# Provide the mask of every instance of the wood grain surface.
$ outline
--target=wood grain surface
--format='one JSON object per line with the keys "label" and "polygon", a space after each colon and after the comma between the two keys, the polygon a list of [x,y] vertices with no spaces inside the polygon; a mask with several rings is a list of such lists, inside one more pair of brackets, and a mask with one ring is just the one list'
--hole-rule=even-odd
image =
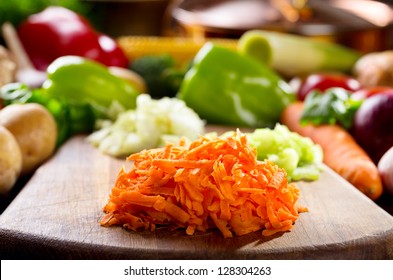
{"label": "wood grain surface", "polygon": [[88,144],[83,136],[77,136],[68,141],[51,159],[39,168],[18,195],[0,217],[0,253],[2,259],[393,259],[393,217],[328,168],[323,173],[317,182],[297,182],[301,192],[301,203],[309,208],[309,213],[301,213],[292,231],[264,238],[260,231],[240,237],[225,239],[215,230],[188,236],[181,230],[172,231],[166,228],[161,228],[154,232],[138,232],[128,231],[120,227],[100,227],[99,222],[104,214],[101,209],[106,203],[118,172],[123,164],[128,169],[131,163],[105,156]]}

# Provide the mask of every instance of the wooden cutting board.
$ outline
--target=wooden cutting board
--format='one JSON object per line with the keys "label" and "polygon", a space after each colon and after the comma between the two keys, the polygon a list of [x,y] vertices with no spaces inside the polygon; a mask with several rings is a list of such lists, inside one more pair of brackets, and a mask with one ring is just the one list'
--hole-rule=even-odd
{"label": "wooden cutting board", "polygon": [[322,174],[320,180],[313,182],[301,182],[297,184],[301,191],[301,204],[308,207],[309,213],[301,213],[292,231],[264,238],[260,231],[240,237],[225,239],[215,230],[188,236],[181,230],[171,231],[165,228],[160,229],[155,232],[132,232],[119,227],[100,227],[99,222],[104,214],[101,209],[106,203],[118,172],[123,164],[127,168],[131,163],[105,156],[88,144],[82,135],[73,138],[60,148],[54,157],[39,168],[27,184],[0,217],[0,252],[2,259],[18,258],[73,259],[393,259],[393,217],[328,168]]}

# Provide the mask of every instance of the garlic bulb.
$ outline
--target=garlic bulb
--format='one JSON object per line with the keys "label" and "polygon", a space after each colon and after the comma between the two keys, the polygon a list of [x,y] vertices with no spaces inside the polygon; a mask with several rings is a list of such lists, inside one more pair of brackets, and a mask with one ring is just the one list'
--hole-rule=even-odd
{"label": "garlic bulb", "polygon": [[386,191],[391,194],[393,194],[393,147],[391,147],[382,157],[379,161],[378,164],[378,168],[381,178],[381,179]]}

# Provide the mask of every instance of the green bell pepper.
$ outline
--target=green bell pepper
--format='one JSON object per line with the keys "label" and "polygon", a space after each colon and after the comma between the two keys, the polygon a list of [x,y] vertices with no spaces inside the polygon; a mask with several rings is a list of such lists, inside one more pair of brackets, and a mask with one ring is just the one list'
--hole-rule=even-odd
{"label": "green bell pepper", "polygon": [[288,84],[272,70],[267,66],[251,58],[229,49],[215,45],[209,42],[205,44],[195,57],[193,65],[184,78],[177,96],[181,99],[201,117],[210,123],[250,127],[273,127],[279,120],[282,110],[295,99],[295,95]]}
{"label": "green bell pepper", "polygon": [[120,78],[111,74],[106,66],[91,60],[77,56],[64,56],[57,59],[49,65],[47,70],[48,78],[43,84],[43,88],[49,96],[63,99],[69,103],[84,104],[89,104],[100,114],[107,115],[113,101],[117,101],[125,110],[136,108],[136,98],[139,93],[133,86]]}

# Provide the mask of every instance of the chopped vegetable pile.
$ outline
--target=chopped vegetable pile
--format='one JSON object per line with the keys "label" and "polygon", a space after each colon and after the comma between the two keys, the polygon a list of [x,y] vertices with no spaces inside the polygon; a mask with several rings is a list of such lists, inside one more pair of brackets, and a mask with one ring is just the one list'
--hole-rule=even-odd
{"label": "chopped vegetable pile", "polygon": [[89,135],[88,139],[90,143],[97,147],[103,152],[113,156],[127,156],[132,153],[139,152],[144,149],[149,149],[164,146],[168,142],[177,143],[182,136],[191,141],[196,139],[199,135],[204,133],[204,123],[194,111],[186,106],[184,102],[178,99],[166,97],[157,100],[152,98],[146,94],[140,94],[137,98],[137,105],[135,110],[129,110],[122,113],[118,116],[115,122],[107,120],[100,124],[100,129]]}
{"label": "chopped vegetable pile", "polygon": [[301,136],[297,133],[291,132],[285,125],[277,124],[274,129],[264,128],[257,129],[253,132],[248,134],[250,144],[257,148],[257,156],[259,160],[268,159],[282,168],[284,168],[290,179],[294,181],[305,180],[317,180],[322,169],[323,152],[321,147],[313,142],[310,138]]}
{"label": "chopped vegetable pile", "polygon": [[122,225],[131,230],[146,229],[155,230],[157,226],[174,226],[186,229],[187,235],[192,235],[197,231],[204,232],[211,228],[218,228],[224,237],[232,237],[233,233],[238,236],[263,229],[262,234],[266,236],[290,230],[298,217],[299,213],[308,210],[297,204],[300,192],[293,183],[288,184],[286,171],[269,161],[258,161],[255,149],[248,143],[247,136],[239,131],[229,136],[212,138],[201,136],[188,146],[182,141],[179,147],[169,144],[164,147],[142,151],[127,158],[135,163],[129,172],[121,169],[109,200],[103,209],[107,213],[101,221],[102,226]]}

